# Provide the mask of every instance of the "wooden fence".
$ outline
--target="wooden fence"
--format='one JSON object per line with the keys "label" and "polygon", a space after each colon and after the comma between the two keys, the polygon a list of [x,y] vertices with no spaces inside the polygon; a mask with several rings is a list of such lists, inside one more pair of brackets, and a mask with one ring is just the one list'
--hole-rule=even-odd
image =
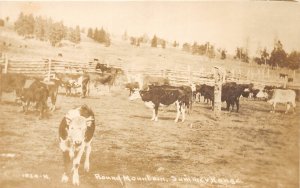
{"label": "wooden fence", "polygon": [[[31,59],[9,59],[6,55],[2,58],[0,58],[0,66],[3,73],[21,73],[27,75],[41,77],[50,77],[55,73],[64,73],[81,74],[84,72],[95,72],[95,67],[98,62],[94,60],[82,62],[70,60],[48,59],[39,59],[35,60]],[[162,69],[157,66],[134,66],[124,63],[109,62],[109,66],[123,69],[127,75],[136,75],[138,74],[143,75],[160,76],[168,78],[172,85],[187,85],[191,83],[197,83],[201,84],[214,85],[214,67],[194,67],[182,65],[176,65],[175,67],[167,69]],[[271,85],[280,86],[285,85],[286,79],[280,79],[278,70],[272,70],[266,67],[261,68],[257,68],[221,70],[225,76],[223,82],[252,83],[258,86]],[[287,83],[287,87],[300,89],[300,85],[299,80],[294,70],[292,77],[294,82]]]}

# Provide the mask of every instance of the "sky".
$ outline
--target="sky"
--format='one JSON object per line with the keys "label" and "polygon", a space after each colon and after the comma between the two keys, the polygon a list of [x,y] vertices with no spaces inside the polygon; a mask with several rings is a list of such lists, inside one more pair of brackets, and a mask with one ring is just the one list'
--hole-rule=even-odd
{"label": "sky", "polygon": [[181,43],[186,42],[192,43],[196,41],[201,44],[209,41],[218,48],[225,48],[228,52],[233,52],[237,46],[246,47],[250,50],[250,54],[254,54],[258,48],[266,48],[271,51],[274,43],[274,39],[280,39],[283,44],[286,51],[296,50],[300,51],[300,2],[294,2],[245,1],[193,1],[189,2],[179,1],[168,1],[160,2],[156,1],[146,2],[129,2],[125,1],[111,2],[103,2],[98,1],[88,2],[79,1],[73,2],[63,2],[59,1],[45,2],[8,2],[0,1],[0,19],[9,16],[11,20],[15,20],[21,11],[25,13],[31,13],[37,16],[51,17],[55,21],[63,21],[65,25],[71,26],[90,27],[102,27],[109,32],[115,35],[121,35],[126,31],[131,36],[139,36],[145,33],[151,37],[155,34],[159,37],[172,41],[176,40]]}

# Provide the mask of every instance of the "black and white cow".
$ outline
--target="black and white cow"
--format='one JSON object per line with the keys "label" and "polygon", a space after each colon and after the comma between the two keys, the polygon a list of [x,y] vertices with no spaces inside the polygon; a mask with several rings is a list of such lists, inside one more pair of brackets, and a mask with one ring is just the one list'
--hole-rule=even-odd
{"label": "black and white cow", "polygon": [[95,119],[93,111],[87,106],[83,105],[81,107],[69,110],[65,116],[62,120],[59,127],[59,136],[60,142],[59,146],[63,153],[64,165],[65,168],[62,177],[61,181],[65,183],[68,182],[69,178],[70,172],[72,173],[72,183],[75,185],[79,185],[79,176],[78,171],[80,163],[81,158],[85,149],[86,157],[85,156],[84,169],[85,171],[89,171],[90,166],[89,162],[89,158],[91,150],[91,143],[95,129]]}
{"label": "black and white cow", "polygon": [[131,95],[129,99],[132,100],[136,100],[134,99],[140,98],[144,101],[146,106],[153,109],[153,114],[151,120],[158,121],[158,109],[160,105],[165,105],[167,106],[175,103],[177,107],[177,115],[175,121],[175,122],[179,122],[178,121],[180,114],[182,114],[182,122],[186,121],[185,120],[185,113],[186,109],[188,109],[191,102],[191,92],[185,91],[187,90],[183,87],[177,87],[165,85],[161,86],[150,86],[149,90],[142,90]]}

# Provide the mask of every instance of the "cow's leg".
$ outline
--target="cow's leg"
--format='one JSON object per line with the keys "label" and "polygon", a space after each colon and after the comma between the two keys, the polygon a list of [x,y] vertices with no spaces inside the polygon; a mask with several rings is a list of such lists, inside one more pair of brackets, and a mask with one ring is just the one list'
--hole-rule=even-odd
{"label": "cow's leg", "polygon": [[239,99],[237,99],[236,102],[237,109],[236,112],[240,111],[239,110]]}
{"label": "cow's leg", "polygon": [[228,100],[226,100],[226,110],[229,111],[230,109],[230,101]]}
{"label": "cow's leg", "polygon": [[182,104],[181,108],[182,118],[182,122],[186,121],[185,120],[185,117],[186,105],[184,104]]}
{"label": "cow's leg", "polygon": [[296,104],[294,100],[292,103],[293,111],[294,114],[295,112]]}
{"label": "cow's leg", "polygon": [[87,144],[86,142],[86,153],[84,165],[84,169],[87,173],[89,170],[90,164],[89,163],[89,159],[91,151],[91,142],[90,140]]}
{"label": "cow's leg", "polygon": [[51,106],[50,111],[53,111],[51,112],[55,111],[56,107],[55,105],[56,103],[56,99],[57,95],[56,92],[52,92],[50,93],[51,99]]}
{"label": "cow's leg", "polygon": [[274,102],[272,106],[272,110],[271,113],[275,113],[276,103]]}
{"label": "cow's leg", "polygon": [[81,158],[85,147],[83,143],[79,150],[77,154],[73,160],[73,165],[72,170],[73,174],[72,181],[73,185],[79,185],[79,175],[78,171],[80,163]]}
{"label": "cow's leg", "polygon": [[287,104],[285,114],[287,114],[290,108],[290,103],[288,101]]}
{"label": "cow's leg", "polygon": [[71,169],[71,160],[69,154],[69,152],[68,151],[64,151],[63,153],[64,167],[64,172],[62,176],[61,181],[64,183],[68,182],[69,178],[69,173]]}
{"label": "cow's leg", "polygon": [[30,102],[31,101],[27,100],[23,103],[23,111],[26,115],[28,113],[28,109],[30,104]]}
{"label": "cow's leg", "polygon": [[175,118],[175,123],[177,123],[180,115],[180,108],[181,110],[180,104],[177,100],[175,103],[176,103],[177,111],[176,120]]}
{"label": "cow's leg", "polygon": [[154,121],[155,119],[155,110],[153,106],[152,112],[152,116],[151,121]]}
{"label": "cow's leg", "polygon": [[155,104],[154,108],[155,112],[155,117],[154,121],[158,121],[158,112],[159,104]]}

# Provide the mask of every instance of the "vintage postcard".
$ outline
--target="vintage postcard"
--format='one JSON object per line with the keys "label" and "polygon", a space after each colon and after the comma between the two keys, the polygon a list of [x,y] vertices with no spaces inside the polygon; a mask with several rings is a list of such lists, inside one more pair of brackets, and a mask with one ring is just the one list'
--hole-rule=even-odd
{"label": "vintage postcard", "polygon": [[79,187],[89,188],[112,187],[140,188],[145,187],[234,187],[239,188],[284,187],[299,188],[300,42],[300,5],[298,1],[224,1],[34,1],[0,1],[0,188]]}

